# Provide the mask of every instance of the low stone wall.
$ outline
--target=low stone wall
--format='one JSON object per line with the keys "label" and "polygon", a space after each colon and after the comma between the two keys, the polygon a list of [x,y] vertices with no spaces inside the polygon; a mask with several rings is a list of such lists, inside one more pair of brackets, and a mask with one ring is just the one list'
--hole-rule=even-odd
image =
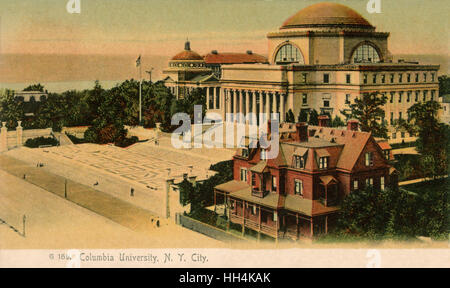
{"label": "low stone wall", "polygon": [[176,220],[177,224],[194,231],[200,233],[217,240],[224,242],[228,242],[237,241],[242,239],[227,232],[214,227],[196,220],[184,215],[177,214]]}

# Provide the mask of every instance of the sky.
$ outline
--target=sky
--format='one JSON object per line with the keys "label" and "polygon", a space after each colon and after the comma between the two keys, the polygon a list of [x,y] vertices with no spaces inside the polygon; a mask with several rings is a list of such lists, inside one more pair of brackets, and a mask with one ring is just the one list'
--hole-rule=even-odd
{"label": "sky", "polygon": [[[283,22],[302,8],[323,1],[301,0],[81,0],[81,14],[69,14],[66,9],[67,0],[0,0],[0,52],[7,54],[74,54],[133,55],[137,54],[171,56],[183,49],[187,37],[192,43],[192,48],[200,53],[206,53],[212,50],[241,52],[249,50],[263,54],[267,53],[266,33],[277,31]],[[348,6],[359,12],[380,31],[391,32],[390,49],[394,54],[430,54],[449,55],[449,0],[382,0],[382,14],[369,14],[366,9],[368,0],[328,1],[337,2]]]}

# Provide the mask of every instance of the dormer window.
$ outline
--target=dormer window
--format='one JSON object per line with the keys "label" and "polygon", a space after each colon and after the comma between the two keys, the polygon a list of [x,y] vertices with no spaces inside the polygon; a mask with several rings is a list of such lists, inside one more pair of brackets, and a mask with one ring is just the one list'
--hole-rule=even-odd
{"label": "dormer window", "polygon": [[298,169],[304,169],[305,167],[305,157],[297,155],[295,155],[294,158],[294,167]]}
{"label": "dormer window", "polygon": [[240,180],[243,182],[247,182],[247,180],[248,170],[245,168],[241,168],[240,171]]}
{"label": "dormer window", "polygon": [[267,158],[267,153],[266,149],[261,149],[261,154],[260,159],[262,160],[266,160]]}
{"label": "dormer window", "polygon": [[329,157],[320,157],[319,160],[319,169],[328,169]]}
{"label": "dormer window", "polygon": [[248,148],[244,148],[243,147],[241,156],[245,158],[248,158],[249,156],[249,150]]}

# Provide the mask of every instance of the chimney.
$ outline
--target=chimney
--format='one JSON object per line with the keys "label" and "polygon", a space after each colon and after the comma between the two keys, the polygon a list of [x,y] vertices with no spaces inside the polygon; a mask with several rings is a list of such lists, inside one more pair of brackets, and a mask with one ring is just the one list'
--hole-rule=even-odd
{"label": "chimney", "polygon": [[359,121],[355,119],[354,119],[347,121],[347,130],[350,131],[359,131]]}
{"label": "chimney", "polygon": [[267,127],[267,139],[270,140],[271,138],[271,131],[272,133],[271,128],[271,120],[268,120]]}
{"label": "chimney", "polygon": [[296,141],[301,142],[308,142],[308,124],[306,123],[297,123],[296,126]]}
{"label": "chimney", "polygon": [[219,54],[218,53],[218,51],[216,50],[212,50],[212,52],[211,53],[215,55]]}
{"label": "chimney", "polygon": [[319,125],[321,127],[330,127],[330,117],[327,115],[322,115],[318,117]]}
{"label": "chimney", "polygon": [[253,51],[252,50],[248,50],[247,53],[248,55],[252,55],[253,53]]}

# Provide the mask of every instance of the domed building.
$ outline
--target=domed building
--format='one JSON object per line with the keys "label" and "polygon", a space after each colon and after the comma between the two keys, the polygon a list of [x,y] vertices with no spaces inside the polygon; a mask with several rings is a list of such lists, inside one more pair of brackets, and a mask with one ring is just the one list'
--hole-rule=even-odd
{"label": "domed building", "polygon": [[[207,89],[208,107],[210,111],[219,112],[226,121],[239,122],[258,125],[259,121],[251,118],[252,113],[277,113],[281,122],[285,122],[290,110],[297,119],[302,110],[310,111],[314,109],[319,112],[342,117],[340,111],[349,109],[355,98],[365,93],[380,92],[388,97],[385,119],[390,125],[395,120],[407,117],[407,109],[419,101],[437,100],[439,87],[437,75],[440,65],[422,65],[416,62],[399,61],[395,63],[388,48],[390,33],[377,31],[375,27],[356,11],[344,5],[333,3],[318,3],[305,8],[285,20],[277,31],[269,33],[267,37],[269,47],[267,61],[239,62],[229,65],[220,65],[220,73],[206,71],[195,74],[206,78],[206,73],[215,73],[198,84],[208,88],[208,80],[213,90]],[[185,62],[203,64],[202,59],[187,49],[170,61],[168,71],[181,70],[187,73],[194,69],[212,68],[207,62],[204,67],[181,67]],[[392,143],[413,140],[405,133],[399,133],[392,128],[390,136]]]}

